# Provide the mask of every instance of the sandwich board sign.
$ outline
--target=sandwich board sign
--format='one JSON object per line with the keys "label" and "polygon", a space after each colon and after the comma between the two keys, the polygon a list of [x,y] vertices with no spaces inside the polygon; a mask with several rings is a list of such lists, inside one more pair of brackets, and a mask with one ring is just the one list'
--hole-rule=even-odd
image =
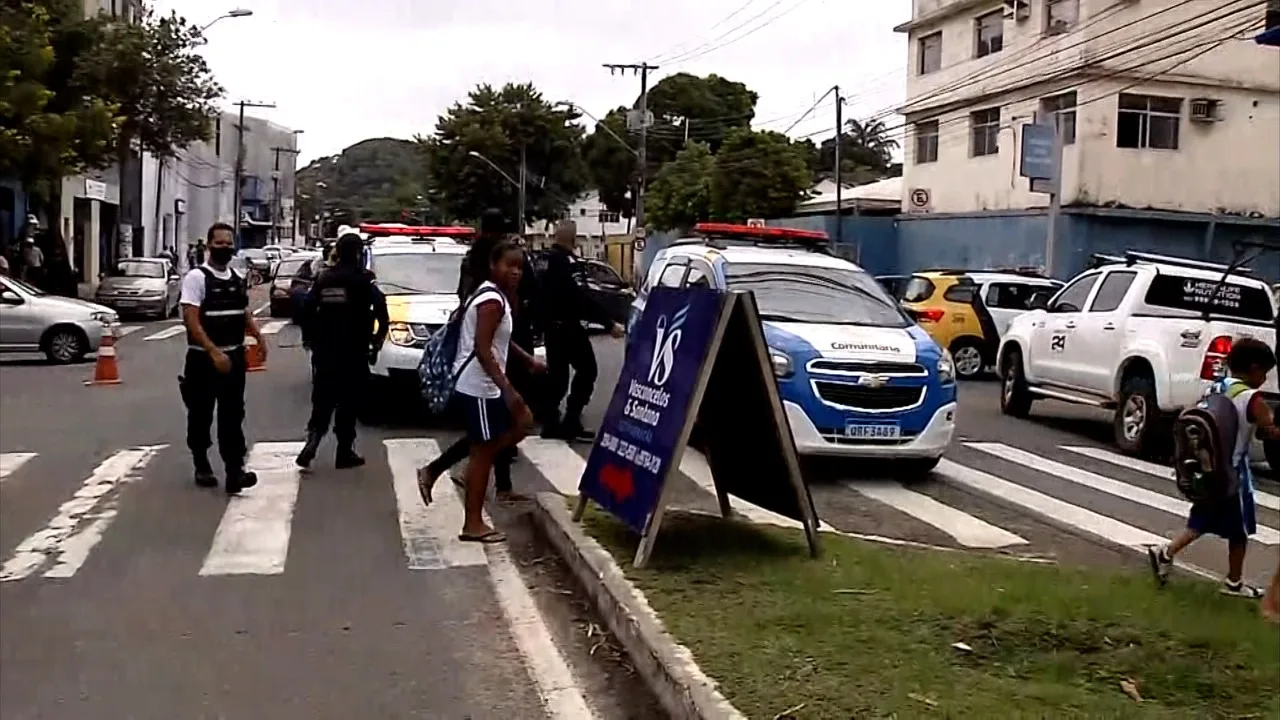
{"label": "sandwich board sign", "polygon": [[641,536],[634,565],[643,568],[652,551],[666,506],[668,480],[677,470],[696,421],[705,448],[722,514],[730,515],[729,495],[803,523],[811,553],[817,555],[817,520],[809,490],[802,479],[793,439],[777,389],[754,298],[750,292],[725,292],[704,288],[657,288],[649,294],[644,313],[633,328],[630,348],[581,479],[575,519],[580,520],[590,499]]}

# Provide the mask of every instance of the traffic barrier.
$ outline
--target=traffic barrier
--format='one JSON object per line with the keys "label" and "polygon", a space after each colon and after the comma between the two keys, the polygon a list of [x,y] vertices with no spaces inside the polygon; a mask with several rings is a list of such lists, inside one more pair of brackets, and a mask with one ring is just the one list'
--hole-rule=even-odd
{"label": "traffic barrier", "polygon": [[93,379],[85,382],[85,386],[100,385],[115,385],[121,383],[115,347],[116,336],[112,327],[104,324],[100,340]]}
{"label": "traffic barrier", "polygon": [[262,348],[255,338],[251,336],[247,336],[245,340],[246,372],[252,372],[267,371],[266,362]]}

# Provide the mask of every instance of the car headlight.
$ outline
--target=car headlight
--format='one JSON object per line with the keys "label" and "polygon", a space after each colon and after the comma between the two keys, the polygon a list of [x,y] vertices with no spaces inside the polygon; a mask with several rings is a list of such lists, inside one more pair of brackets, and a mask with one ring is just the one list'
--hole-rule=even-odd
{"label": "car headlight", "polygon": [[955,378],[955,371],[953,359],[949,351],[944,349],[942,354],[938,361],[937,368],[940,384],[946,384],[954,382]]}
{"label": "car headlight", "polygon": [[111,325],[116,323],[118,317],[115,313],[105,312],[95,312],[90,315],[91,320],[96,321],[105,325]]}
{"label": "car headlight", "polygon": [[424,324],[397,322],[391,322],[388,327],[388,337],[393,344],[408,347],[423,342],[428,339],[432,333],[432,328]]}
{"label": "car headlight", "polygon": [[785,353],[779,350],[773,348],[769,348],[769,355],[772,363],[775,376],[779,378],[786,378],[791,376],[794,372],[794,367],[791,358]]}

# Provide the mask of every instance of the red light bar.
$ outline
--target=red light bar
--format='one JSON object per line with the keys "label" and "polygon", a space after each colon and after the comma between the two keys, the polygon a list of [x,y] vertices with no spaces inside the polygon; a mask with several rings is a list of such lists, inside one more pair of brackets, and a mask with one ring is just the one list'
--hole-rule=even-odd
{"label": "red light bar", "polygon": [[359,225],[359,230],[364,233],[377,236],[404,236],[419,237],[440,236],[467,237],[476,235],[475,229],[467,226],[410,226],[394,224],[383,224],[368,223]]}
{"label": "red light bar", "polygon": [[790,228],[766,227],[725,223],[699,223],[694,226],[695,232],[705,235],[733,236],[764,239],[821,242],[825,242],[830,239],[824,231],[814,231]]}

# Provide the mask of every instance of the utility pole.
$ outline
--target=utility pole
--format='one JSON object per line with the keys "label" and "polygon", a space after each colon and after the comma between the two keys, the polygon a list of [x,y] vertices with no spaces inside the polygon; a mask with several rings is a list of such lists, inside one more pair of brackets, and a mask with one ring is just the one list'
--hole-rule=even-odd
{"label": "utility pole", "polygon": [[518,234],[522,237],[524,236],[526,223],[526,186],[527,178],[526,155],[526,146],[522,143],[520,149],[520,158],[518,174]]}
{"label": "utility pole", "polygon": [[282,218],[279,187],[280,173],[280,153],[295,153],[300,152],[294,148],[280,147],[273,147],[274,158],[272,178],[273,182],[272,203],[272,210],[271,214],[272,220],[272,240],[274,244],[279,244],[279,222]]}
{"label": "utility pole", "polygon": [[250,101],[241,101],[236,103],[239,109],[237,131],[237,149],[234,178],[234,201],[233,206],[234,216],[233,225],[235,229],[235,242],[237,248],[241,246],[241,186],[244,169],[245,154],[244,149],[245,123],[245,108],[265,108],[272,109],[277,106],[273,103],[261,103]]}
{"label": "utility pole", "polygon": [[[610,69],[611,73],[631,71],[640,75],[641,87],[639,102],[639,128],[640,140],[637,154],[639,169],[634,208],[635,228],[638,236],[637,245],[645,232],[644,201],[647,171],[647,131],[650,123],[647,98],[648,92],[648,72],[659,70],[659,66],[643,62],[639,64],[604,64],[604,67]],[[642,255],[637,251],[633,257],[634,282],[638,284],[641,278],[641,265]]]}
{"label": "utility pole", "polygon": [[835,242],[838,246],[843,240],[842,185],[842,155],[841,151],[842,139],[843,117],[842,109],[843,99],[840,94],[840,89],[837,84],[832,90],[835,97],[835,123],[834,172],[836,203],[836,215]]}

